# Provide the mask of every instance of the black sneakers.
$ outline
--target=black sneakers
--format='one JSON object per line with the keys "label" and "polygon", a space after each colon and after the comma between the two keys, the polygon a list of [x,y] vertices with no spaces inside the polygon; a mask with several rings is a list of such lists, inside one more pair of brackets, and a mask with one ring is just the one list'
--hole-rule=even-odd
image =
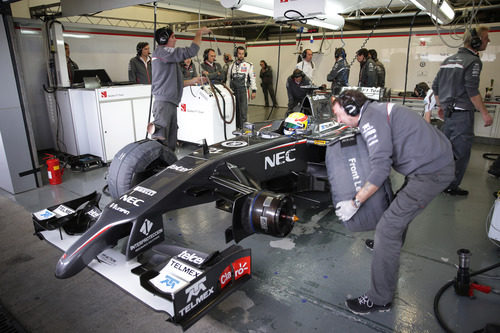
{"label": "black sneakers", "polygon": [[448,194],[454,196],[464,196],[468,195],[469,192],[468,191],[463,189],[459,187],[458,187],[454,189],[452,189],[448,188],[443,191],[443,193]]}
{"label": "black sneakers", "polygon": [[370,250],[373,251],[374,245],[374,240],[372,239],[367,239],[365,242],[366,247]]}
{"label": "black sneakers", "polygon": [[386,312],[390,310],[392,304],[390,302],[384,305],[376,305],[369,299],[367,295],[363,295],[359,297],[352,299],[346,299],[345,303],[348,309],[353,313],[362,315],[371,313],[372,312]]}

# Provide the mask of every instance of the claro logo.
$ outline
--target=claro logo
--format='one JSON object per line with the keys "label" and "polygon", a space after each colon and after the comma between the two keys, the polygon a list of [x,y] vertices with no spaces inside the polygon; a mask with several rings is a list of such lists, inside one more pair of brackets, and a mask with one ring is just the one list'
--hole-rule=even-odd
{"label": "claro logo", "polygon": [[294,148],[293,148],[286,151],[282,151],[274,154],[271,156],[266,156],[265,159],[265,171],[269,168],[273,168],[275,167],[283,164],[292,162],[296,160],[294,156],[293,156],[296,149]]}

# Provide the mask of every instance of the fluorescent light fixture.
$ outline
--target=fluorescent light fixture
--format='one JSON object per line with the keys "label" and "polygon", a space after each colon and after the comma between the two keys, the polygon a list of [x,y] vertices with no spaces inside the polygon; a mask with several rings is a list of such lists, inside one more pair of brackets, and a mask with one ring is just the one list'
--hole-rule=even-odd
{"label": "fluorescent light fixture", "polygon": [[221,5],[226,8],[235,9],[239,10],[267,16],[273,16],[273,5],[272,1],[268,0],[269,1],[263,0],[220,0]]}
{"label": "fluorescent light fixture", "polygon": [[86,39],[90,38],[90,36],[86,34],[79,34],[67,33],[63,33],[63,37],[75,38]]}
{"label": "fluorescent light fixture", "polygon": [[441,0],[410,0],[414,5],[426,13],[441,24],[449,24],[453,19],[455,15],[453,8],[448,4],[447,0],[442,0],[442,4],[439,8],[438,5]]}
{"label": "fluorescent light fixture", "polygon": [[244,4],[238,9],[242,11],[254,13],[266,16],[272,16],[273,14],[273,10],[255,6],[251,5],[248,5]]}
{"label": "fluorescent light fixture", "polygon": [[332,30],[338,30],[342,28],[344,26],[345,20],[341,15],[335,14],[331,14],[329,15],[323,19],[309,19],[307,20],[307,24],[324,28]]}

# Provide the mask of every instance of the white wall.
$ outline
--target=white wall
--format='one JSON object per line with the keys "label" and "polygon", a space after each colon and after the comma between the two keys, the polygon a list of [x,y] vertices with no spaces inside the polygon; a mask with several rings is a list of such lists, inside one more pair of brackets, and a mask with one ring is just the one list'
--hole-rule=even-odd
{"label": "white wall", "polygon": [[[411,40],[409,61],[407,90],[412,91],[417,83],[424,81],[431,85],[442,61],[448,56],[457,52],[457,48],[449,48],[440,39],[434,27],[414,29]],[[377,31],[368,41],[364,47],[377,50],[379,59],[384,65],[386,69],[386,87],[390,87],[394,91],[404,91],[406,59],[409,30],[393,29]],[[345,32],[342,41],[339,32],[333,34],[327,34],[322,47],[322,54],[314,53],[313,60],[316,66],[315,73],[313,78],[316,84],[326,83],[329,89],[330,83],[325,80],[334,63],[334,49],[343,46],[347,54],[347,61],[351,63],[357,50],[361,48],[369,32],[359,31],[349,32]],[[498,59],[500,55],[500,27],[498,23],[490,25],[490,43],[485,51],[481,53],[483,68],[481,76],[480,92],[484,95],[485,88],[490,85],[490,80],[494,79],[493,94],[500,95],[500,75]],[[255,100],[256,104],[263,105],[264,100],[258,75],[260,60],[264,60],[273,67],[274,75],[276,80],[278,41],[248,43],[248,60],[256,65],[257,85],[259,89]],[[294,40],[282,41],[280,61],[280,76],[277,96],[280,106],[286,106],[287,98],[285,85],[286,79],[292,72],[297,61],[298,41]],[[310,36],[302,36],[302,45],[303,49],[309,48],[316,52],[320,49],[322,34],[314,34],[314,43],[310,43]],[[350,70],[349,85],[357,85],[360,65],[355,60]],[[449,44],[460,45],[460,41],[450,38],[446,31],[440,31],[444,38]]]}

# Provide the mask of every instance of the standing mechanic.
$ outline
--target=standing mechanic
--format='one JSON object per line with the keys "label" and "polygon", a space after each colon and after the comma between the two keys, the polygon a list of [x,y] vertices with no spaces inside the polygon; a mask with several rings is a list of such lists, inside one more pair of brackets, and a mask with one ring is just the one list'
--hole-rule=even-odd
{"label": "standing mechanic", "polygon": [[154,122],[148,125],[148,133],[150,133],[152,138],[158,140],[163,144],[167,146],[173,151],[175,151],[177,139],[177,107],[182,97],[183,87],[191,85],[202,84],[205,80],[201,77],[196,77],[189,80],[184,80],[183,75],[179,66],[179,62],[185,59],[195,56],[199,50],[202,35],[212,32],[206,26],[197,31],[192,43],[189,47],[181,47],[175,48],[176,40],[174,32],[169,28],[165,27],[157,30],[155,34],[155,40],[159,45],[153,53],[152,62],[152,93],[155,98],[153,109]]}
{"label": "standing mechanic", "polygon": [[368,57],[368,50],[364,48],[357,50],[356,54],[357,60],[360,64],[359,80],[358,87],[376,87],[377,83],[377,78],[376,73],[375,64],[374,60]]}
{"label": "standing mechanic", "polygon": [[331,71],[327,76],[327,81],[332,82],[331,89],[333,95],[338,95],[343,87],[348,85],[348,80],[350,71],[350,67],[346,61],[346,53],[343,47],[335,49],[335,63]]}
{"label": "standing mechanic", "polygon": [[315,66],[312,60],[313,56],[313,53],[311,49],[305,49],[301,54],[302,61],[296,64],[296,69],[300,69],[308,77],[311,82],[313,82],[314,66],[315,68]]}
{"label": "standing mechanic", "polygon": [[129,81],[136,83],[145,84],[151,84],[151,67],[150,48],[148,42],[139,42],[136,47],[137,55],[130,59],[128,67],[128,77]]}
{"label": "standing mechanic", "polygon": [[260,63],[261,68],[260,72],[261,84],[263,91],[265,102],[265,107],[269,107],[269,101],[268,96],[269,94],[273,103],[273,107],[278,107],[275,94],[273,86],[273,75],[271,66],[268,65],[265,60],[261,60]]}
{"label": "standing mechanic", "polygon": [[179,63],[184,80],[190,80],[198,76],[195,66],[194,66],[191,58],[187,58],[185,59]]}
{"label": "standing mechanic", "polygon": [[213,84],[219,84],[223,83],[224,79],[222,68],[219,63],[215,62],[216,58],[216,54],[214,50],[209,48],[204,51],[203,56],[204,61],[201,66],[202,75],[206,76]]}
{"label": "standing mechanic", "polygon": [[292,74],[287,80],[286,86],[288,97],[288,108],[287,115],[293,112],[299,112],[301,108],[302,102],[304,98],[307,94],[307,90],[300,87],[312,85],[309,79],[300,69],[295,69]]}
{"label": "standing mechanic", "polygon": [[371,49],[369,50],[368,51],[368,56],[373,60],[375,64],[376,80],[376,87],[379,87],[384,88],[385,86],[385,68],[383,64],[379,61],[377,53],[375,49]]}
{"label": "standing mechanic", "polygon": [[74,74],[75,70],[78,70],[79,68],[77,64],[70,58],[70,49],[69,44],[65,42],[64,44],[65,48],[65,53],[67,64],[68,74],[70,83],[73,83]]}
{"label": "standing mechanic", "polygon": [[230,67],[228,73],[228,79],[230,84],[230,88],[233,90],[236,100],[236,124],[237,128],[243,128],[243,124],[247,121],[248,106],[247,101],[248,88],[252,89],[250,98],[253,100],[256,95],[256,86],[255,75],[253,67],[253,64],[245,61],[246,51],[244,47],[240,46],[235,49],[236,60]]}
{"label": "standing mechanic", "polygon": [[405,181],[395,198],[383,214],[376,226],[371,273],[371,285],[369,291],[360,297],[346,300],[346,305],[353,313],[362,314],[378,311],[389,311],[391,306],[398,280],[399,259],[405,231],[412,220],[431,202],[433,198],[446,188],[454,177],[453,153],[449,140],[438,130],[423,120],[418,114],[407,108],[393,103],[381,103],[368,101],[365,95],[356,90],[346,90],[333,103],[333,110],[339,121],[351,127],[358,127],[367,146],[371,170],[364,185],[354,196],[352,200],[340,201],[336,207],[336,214],[343,221],[348,221],[368,198],[373,195],[389,176],[391,168],[405,176]]}
{"label": "standing mechanic", "polygon": [[464,175],[469,161],[474,133],[474,109],[480,110],[485,126],[490,126],[493,121],[484,104],[478,89],[482,64],[478,52],[485,50],[489,41],[488,27],[481,26],[466,31],[464,35],[464,47],[460,48],[456,54],[445,59],[441,65],[432,85],[441,118],[444,111],[444,123],[442,130],[452,143],[455,160],[455,178],[444,193],[463,196],[467,195],[468,191],[459,187]]}

